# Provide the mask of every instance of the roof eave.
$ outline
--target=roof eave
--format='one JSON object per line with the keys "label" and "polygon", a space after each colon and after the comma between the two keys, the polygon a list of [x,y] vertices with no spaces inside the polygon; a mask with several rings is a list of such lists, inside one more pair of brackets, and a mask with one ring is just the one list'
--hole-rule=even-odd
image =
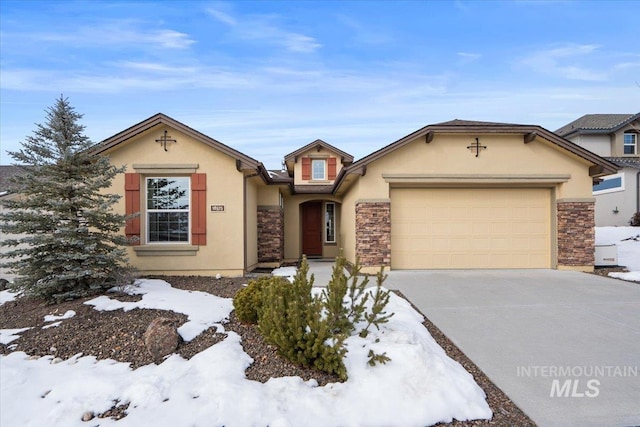
{"label": "roof eave", "polygon": [[529,135],[534,137],[538,136],[590,162],[595,166],[598,165],[602,167],[590,169],[590,175],[594,177],[608,175],[617,171],[618,167],[614,164],[601,157],[554,133],[536,125],[493,124],[489,125],[431,125],[424,127],[365,157],[345,168],[346,173],[362,173],[368,164],[418,138],[425,137],[426,140],[430,140],[434,134],[441,133],[453,134],[472,133],[495,134],[522,134],[525,138]]}
{"label": "roof eave", "polygon": [[353,162],[353,156],[331,145],[320,139],[318,139],[288,154],[284,157],[285,162],[296,162],[299,155],[310,149],[320,146],[328,150],[332,151],[341,156],[343,163],[348,163]]}
{"label": "roof eave", "polygon": [[164,125],[169,126],[203,143],[212,147],[234,159],[239,163],[238,169],[252,169],[258,171],[261,164],[260,162],[184,124],[161,113],[159,113],[139,123],[138,123],[111,137],[106,139],[90,149],[90,153],[96,155],[100,154],[115,147],[124,142],[158,125]]}

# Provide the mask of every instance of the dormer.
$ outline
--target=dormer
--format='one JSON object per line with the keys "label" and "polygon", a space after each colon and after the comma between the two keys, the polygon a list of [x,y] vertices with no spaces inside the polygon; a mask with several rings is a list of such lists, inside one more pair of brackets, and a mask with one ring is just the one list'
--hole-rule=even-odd
{"label": "dormer", "polygon": [[319,186],[323,187],[332,186],[343,168],[353,163],[353,156],[340,150],[333,146],[319,139],[285,156],[285,164],[288,175],[294,178],[294,186]]}

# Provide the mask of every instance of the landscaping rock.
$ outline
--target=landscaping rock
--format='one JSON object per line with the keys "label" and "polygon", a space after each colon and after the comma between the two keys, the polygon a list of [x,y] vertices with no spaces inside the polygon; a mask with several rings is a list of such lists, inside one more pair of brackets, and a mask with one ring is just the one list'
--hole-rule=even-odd
{"label": "landscaping rock", "polygon": [[175,322],[171,319],[162,317],[153,320],[148,327],[144,334],[144,343],[149,353],[157,364],[163,357],[176,351],[177,348],[181,341],[181,338],[178,333]]}

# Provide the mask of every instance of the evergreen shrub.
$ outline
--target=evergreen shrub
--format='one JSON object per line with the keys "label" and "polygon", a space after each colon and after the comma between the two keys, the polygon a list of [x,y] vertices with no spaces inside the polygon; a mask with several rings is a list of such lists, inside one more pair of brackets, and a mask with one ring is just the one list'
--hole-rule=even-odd
{"label": "evergreen shrub", "polygon": [[288,282],[285,278],[279,277],[264,276],[249,282],[248,286],[241,289],[237,292],[233,299],[233,304],[236,315],[239,321],[247,323],[257,324],[258,320],[258,312],[261,308],[263,303],[262,293],[265,288],[273,284],[284,281]]}
{"label": "evergreen shrub", "polygon": [[[394,314],[387,314],[384,309],[389,300],[389,291],[380,288],[385,278],[381,270],[377,277],[377,286],[375,291],[367,290],[368,277],[358,284],[358,276],[360,269],[357,263],[348,277],[344,273],[346,261],[341,254],[336,260],[331,280],[325,290],[314,295],[312,291],[314,276],[308,277],[309,265],[304,257],[292,284],[287,281],[272,281],[262,288],[259,294],[261,305],[257,310],[258,327],[267,342],[277,346],[279,353],[296,363],[338,375],[343,380],[347,380],[347,373],[343,361],[347,351],[344,341],[360,327],[359,335],[365,338],[371,325],[378,327],[385,322]],[[379,355],[371,351],[369,364],[384,363],[390,360],[385,354]]]}

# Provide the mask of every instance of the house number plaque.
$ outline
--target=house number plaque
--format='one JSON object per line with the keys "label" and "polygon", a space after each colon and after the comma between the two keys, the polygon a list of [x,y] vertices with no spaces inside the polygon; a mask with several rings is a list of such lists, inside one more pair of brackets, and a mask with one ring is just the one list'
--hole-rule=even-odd
{"label": "house number plaque", "polygon": [[210,205],[210,211],[213,212],[224,212],[225,210],[225,206],[223,205]]}

